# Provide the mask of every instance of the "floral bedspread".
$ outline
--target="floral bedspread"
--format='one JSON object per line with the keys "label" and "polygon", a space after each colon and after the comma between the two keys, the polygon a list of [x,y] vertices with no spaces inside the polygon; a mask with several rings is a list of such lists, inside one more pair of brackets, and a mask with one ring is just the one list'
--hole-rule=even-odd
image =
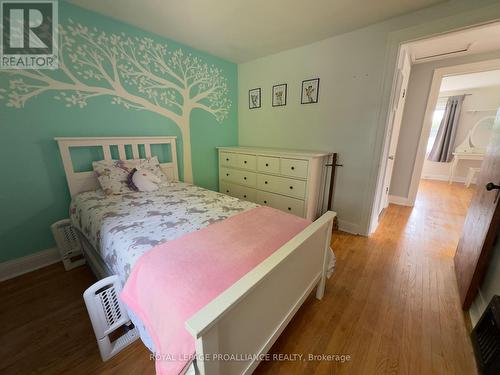
{"label": "floral bedspread", "polygon": [[165,186],[154,192],[141,192],[107,196],[101,191],[84,192],[76,196],[71,203],[70,216],[73,225],[81,231],[100,254],[111,271],[119,276],[122,282],[125,282],[133,266],[140,256],[156,245],[179,237],[184,234],[198,230],[210,224],[227,218],[231,216],[256,207],[256,204],[184,183],[174,183],[173,186]]}

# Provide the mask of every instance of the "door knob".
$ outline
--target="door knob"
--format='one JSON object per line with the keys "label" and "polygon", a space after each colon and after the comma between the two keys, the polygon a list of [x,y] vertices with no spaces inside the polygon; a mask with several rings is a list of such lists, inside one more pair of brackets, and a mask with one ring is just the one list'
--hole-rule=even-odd
{"label": "door knob", "polygon": [[497,185],[491,182],[486,185],[486,190],[489,191],[496,189],[500,190],[500,185]]}
{"label": "door knob", "polygon": [[390,156],[388,156],[389,161],[390,160],[394,160],[394,156],[392,155]]}

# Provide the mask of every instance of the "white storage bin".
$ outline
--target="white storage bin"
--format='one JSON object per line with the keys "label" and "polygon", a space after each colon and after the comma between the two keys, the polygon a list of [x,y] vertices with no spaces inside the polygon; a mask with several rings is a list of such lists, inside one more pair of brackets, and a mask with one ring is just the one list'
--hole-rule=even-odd
{"label": "white storage bin", "polygon": [[75,229],[72,227],[69,219],[63,219],[51,225],[51,229],[56,243],[62,259],[65,270],[67,271],[84,264],[85,260],[82,251],[81,244]]}
{"label": "white storage bin", "polygon": [[129,318],[125,308],[118,297],[121,291],[121,286],[117,276],[112,275],[97,282],[88,288],[83,295],[84,299],[94,331],[97,341],[102,360],[106,361],[118,353],[139,338],[139,333],[136,327],[134,327]]}

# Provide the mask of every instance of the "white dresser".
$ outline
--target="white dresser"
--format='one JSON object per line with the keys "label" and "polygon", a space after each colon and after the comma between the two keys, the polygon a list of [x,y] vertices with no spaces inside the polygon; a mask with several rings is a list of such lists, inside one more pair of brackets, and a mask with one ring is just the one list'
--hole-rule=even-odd
{"label": "white dresser", "polygon": [[328,199],[328,182],[331,169],[324,166],[331,161],[332,154],[327,152],[247,147],[219,147],[219,191],[226,194],[263,205],[270,206],[314,221],[326,208],[326,203]]}

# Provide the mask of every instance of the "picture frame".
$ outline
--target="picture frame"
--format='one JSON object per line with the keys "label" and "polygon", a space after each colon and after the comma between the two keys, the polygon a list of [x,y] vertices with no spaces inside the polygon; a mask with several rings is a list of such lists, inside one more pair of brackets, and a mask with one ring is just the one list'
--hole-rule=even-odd
{"label": "picture frame", "polygon": [[261,108],[261,88],[255,88],[249,90],[249,99],[248,97],[249,103],[249,109],[254,109]]}
{"label": "picture frame", "polygon": [[286,106],[287,100],[287,85],[285,82],[284,84],[280,84],[272,86],[272,106],[275,107]]}
{"label": "picture frame", "polygon": [[318,103],[319,97],[319,88],[320,78],[313,78],[315,79],[310,79],[302,81],[301,96],[301,104],[309,104]]}

